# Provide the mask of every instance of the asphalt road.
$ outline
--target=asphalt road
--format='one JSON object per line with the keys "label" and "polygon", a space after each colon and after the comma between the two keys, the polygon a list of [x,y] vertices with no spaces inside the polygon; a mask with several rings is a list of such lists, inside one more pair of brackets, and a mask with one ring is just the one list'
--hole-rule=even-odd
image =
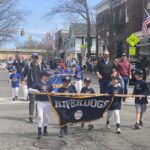
{"label": "asphalt road", "polygon": [[[22,98],[22,91],[20,89],[19,100],[15,102],[12,101],[11,96],[11,90],[10,86],[7,82],[7,73],[3,71],[0,71],[0,150],[37,150],[41,149],[60,150],[150,150],[150,109],[149,105],[146,113],[145,113],[143,118],[144,126],[142,129],[138,130],[133,129],[133,125],[135,122],[135,109],[133,104],[133,100],[129,100],[122,105],[121,116],[121,128],[122,132],[120,135],[116,134],[114,117],[112,117],[111,126],[110,130],[106,129],[105,127],[106,113],[103,118],[95,122],[94,123],[95,127],[92,131],[88,131],[86,125],[84,129],[80,127],[80,124],[69,126],[69,135],[63,138],[58,138],[58,133],[59,129],[57,123],[57,118],[55,114],[51,111],[50,116],[48,132],[49,130],[49,137],[44,137],[39,141],[36,140],[37,132],[37,119],[35,118],[33,124],[28,123],[28,102],[25,102]],[[86,76],[91,76],[93,82],[92,86],[98,93],[99,89],[97,82],[97,80],[94,75],[86,74]],[[132,87],[130,89],[132,92]]]}

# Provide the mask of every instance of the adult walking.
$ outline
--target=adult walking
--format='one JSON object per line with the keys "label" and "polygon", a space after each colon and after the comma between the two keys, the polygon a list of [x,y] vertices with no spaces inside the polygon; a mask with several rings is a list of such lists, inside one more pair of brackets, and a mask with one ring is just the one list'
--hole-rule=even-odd
{"label": "adult walking", "polygon": [[100,93],[106,93],[107,91],[108,86],[111,80],[111,77],[112,69],[116,67],[115,66],[113,62],[111,60],[110,62],[109,52],[110,51],[106,50],[103,52],[103,56],[99,61],[96,68],[96,73],[99,80],[100,89]]}
{"label": "adult walking", "polygon": [[13,63],[13,66],[15,66],[17,70],[17,72],[20,76],[21,75],[24,67],[25,67],[25,63],[22,58],[23,57],[19,54],[17,54],[15,59]]}
{"label": "adult walking", "polygon": [[131,72],[130,64],[126,56],[126,53],[122,53],[122,56],[120,60],[118,61],[117,66],[117,70],[122,78],[124,82],[124,94],[127,94],[128,92],[128,87],[129,79]]}
{"label": "adult walking", "polygon": [[[41,78],[40,74],[42,70],[42,67],[40,63],[39,62],[39,57],[37,53],[33,53],[32,55],[31,62],[27,64],[26,65],[24,69],[23,74],[22,74],[24,78],[27,78],[27,83],[29,89],[33,84],[34,83],[40,81],[40,76]],[[29,94],[29,122],[33,122],[34,104],[35,102],[35,95],[33,94]]]}

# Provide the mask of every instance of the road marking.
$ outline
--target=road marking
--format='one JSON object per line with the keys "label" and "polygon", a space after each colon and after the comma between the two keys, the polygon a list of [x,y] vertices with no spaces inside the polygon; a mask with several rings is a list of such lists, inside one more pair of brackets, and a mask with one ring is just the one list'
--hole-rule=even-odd
{"label": "road marking", "polygon": [[0,100],[0,105],[5,104],[25,104],[29,102],[27,101],[23,101],[23,98],[19,98],[22,100],[19,100],[13,101],[12,98],[8,97],[1,97]]}

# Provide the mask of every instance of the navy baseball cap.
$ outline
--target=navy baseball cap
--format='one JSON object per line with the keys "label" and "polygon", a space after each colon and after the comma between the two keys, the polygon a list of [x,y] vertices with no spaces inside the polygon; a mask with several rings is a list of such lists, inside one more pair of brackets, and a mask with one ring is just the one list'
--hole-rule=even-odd
{"label": "navy baseball cap", "polygon": [[33,53],[32,56],[32,58],[38,59],[39,58],[38,53]]}
{"label": "navy baseball cap", "polygon": [[87,78],[84,78],[84,82],[91,82],[91,79],[89,77],[85,77]]}
{"label": "navy baseball cap", "polygon": [[41,77],[44,76],[49,77],[50,75],[48,72],[44,71],[41,72]]}
{"label": "navy baseball cap", "polygon": [[68,76],[66,76],[62,78],[62,82],[67,82],[67,83],[71,81],[70,77]]}
{"label": "navy baseball cap", "polygon": [[138,68],[135,72],[135,75],[143,75],[143,71],[139,69]]}

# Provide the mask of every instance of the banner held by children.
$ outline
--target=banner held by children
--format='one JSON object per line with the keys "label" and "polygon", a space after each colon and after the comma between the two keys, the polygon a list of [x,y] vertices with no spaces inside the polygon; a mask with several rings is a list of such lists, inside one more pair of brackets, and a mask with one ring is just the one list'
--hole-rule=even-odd
{"label": "banner held by children", "polygon": [[88,122],[96,120],[102,117],[104,113],[108,108],[112,102],[113,101],[113,97],[109,96],[92,96],[88,97],[82,96],[50,96],[51,100],[50,99],[52,106],[56,112],[59,118],[59,124],[62,126],[68,123],[69,123]]}

